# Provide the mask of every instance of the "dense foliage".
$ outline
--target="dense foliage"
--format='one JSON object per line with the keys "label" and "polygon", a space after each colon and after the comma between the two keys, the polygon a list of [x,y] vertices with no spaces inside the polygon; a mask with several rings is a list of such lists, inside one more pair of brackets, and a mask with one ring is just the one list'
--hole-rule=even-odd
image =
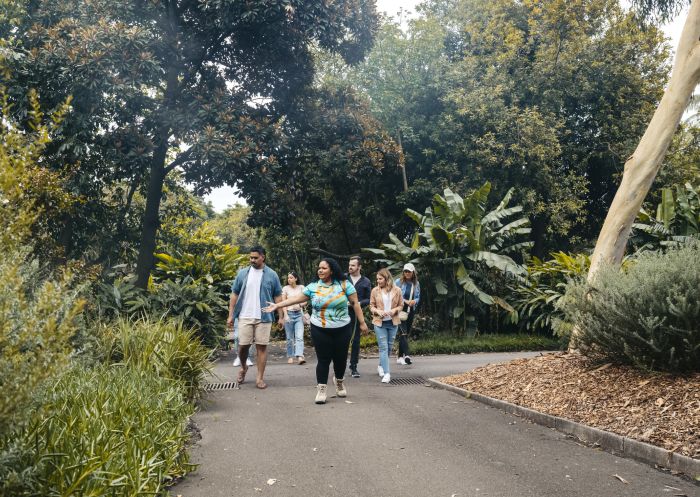
{"label": "dense foliage", "polygon": [[700,245],[692,243],[678,249],[671,249],[665,253],[643,253],[621,273],[616,267],[600,272],[591,286],[584,282],[572,284],[568,290],[563,308],[568,320],[582,330],[575,343],[585,354],[601,360],[628,364],[647,369],[686,373],[700,370]]}
{"label": "dense foliage", "polygon": [[528,218],[513,218],[522,212],[522,206],[507,207],[513,194],[510,190],[496,208],[488,212],[485,207],[491,187],[487,182],[481,187],[464,198],[448,188],[444,190],[444,196],[435,195],[431,206],[422,215],[410,209],[405,212],[419,227],[410,237],[410,245],[404,243],[394,234],[388,235],[393,243],[385,243],[378,249],[364,249],[380,257],[375,262],[388,265],[390,270],[400,270],[405,262],[410,262],[417,266],[422,290],[431,313],[439,316],[445,325],[467,323],[465,319],[459,319],[464,313],[471,314],[477,312],[484,306],[500,306],[511,312],[513,308],[498,295],[490,294],[483,290],[484,286],[494,273],[513,278],[523,277],[526,273],[524,268],[509,256],[518,254],[531,245],[524,236],[530,233]]}

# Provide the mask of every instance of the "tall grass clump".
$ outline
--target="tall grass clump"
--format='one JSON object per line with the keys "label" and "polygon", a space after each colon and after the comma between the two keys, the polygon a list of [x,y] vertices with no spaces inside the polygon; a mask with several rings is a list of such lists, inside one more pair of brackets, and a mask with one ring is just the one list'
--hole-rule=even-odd
{"label": "tall grass clump", "polygon": [[190,470],[185,449],[188,421],[195,408],[185,400],[179,384],[144,371],[121,366],[101,366],[94,369],[73,368],[59,378],[53,388],[46,391],[40,409],[17,435],[14,444],[22,446],[16,452],[22,455],[21,472],[0,463],[0,490],[7,495],[75,496],[152,496],[163,492],[166,483]]}
{"label": "tall grass clump", "polygon": [[161,377],[179,382],[184,390],[186,400],[194,402],[202,395],[206,375],[210,371],[212,350],[204,346],[198,338],[195,330],[186,328],[180,320],[168,319],[157,320],[149,317],[143,317],[136,320],[121,318],[105,326],[103,332],[106,351],[105,356],[109,362],[122,364],[132,368],[150,371]]}
{"label": "tall grass clump", "polygon": [[613,268],[608,268],[600,272],[592,286],[583,283],[573,284],[569,288],[562,307],[568,320],[582,331],[576,338],[576,345],[584,354],[595,359],[631,365],[643,369],[685,373],[700,371],[700,244],[694,243],[665,253],[643,253],[623,271]]}

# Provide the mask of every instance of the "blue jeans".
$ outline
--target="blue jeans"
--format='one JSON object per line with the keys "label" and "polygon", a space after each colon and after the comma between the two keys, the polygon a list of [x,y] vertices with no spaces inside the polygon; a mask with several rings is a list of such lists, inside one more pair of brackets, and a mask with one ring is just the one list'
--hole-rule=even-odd
{"label": "blue jeans", "polygon": [[304,343],[303,339],[304,329],[303,320],[301,311],[288,311],[289,321],[285,321],[284,325],[286,336],[286,343],[287,357],[299,357],[304,355]]}
{"label": "blue jeans", "polygon": [[379,348],[379,356],[380,364],[385,373],[390,373],[390,366],[389,355],[392,349],[394,340],[397,332],[398,326],[391,323],[391,321],[382,322],[382,326],[375,325],[374,328]]}

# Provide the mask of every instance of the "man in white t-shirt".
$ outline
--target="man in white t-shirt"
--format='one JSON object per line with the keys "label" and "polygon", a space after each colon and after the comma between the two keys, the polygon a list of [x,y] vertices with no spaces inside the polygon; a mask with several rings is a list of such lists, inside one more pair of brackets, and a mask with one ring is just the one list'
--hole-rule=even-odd
{"label": "man in white t-shirt", "polygon": [[[260,389],[268,388],[263,378],[266,364],[267,348],[270,338],[271,325],[274,320],[274,314],[262,310],[270,301],[278,302],[282,300],[282,290],[279,278],[275,272],[265,264],[266,257],[264,248],[257,246],[250,250],[250,266],[239,271],[232,285],[227,324],[230,329],[238,318],[239,348],[238,352],[241,364],[237,379],[238,383],[243,383],[248,367],[246,363],[251,345],[255,341],[257,356],[257,370],[256,387]],[[279,322],[283,327],[283,313],[279,312]]]}

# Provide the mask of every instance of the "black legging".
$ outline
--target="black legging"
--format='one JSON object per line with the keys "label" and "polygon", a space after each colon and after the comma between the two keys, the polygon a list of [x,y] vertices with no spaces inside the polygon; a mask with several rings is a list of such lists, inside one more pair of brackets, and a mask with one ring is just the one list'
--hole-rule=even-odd
{"label": "black legging", "polygon": [[415,316],[415,312],[413,309],[409,309],[408,313],[408,317],[406,321],[400,323],[398,331],[399,344],[398,347],[398,357],[403,357],[409,355],[409,346],[408,341],[413,322]]}
{"label": "black legging", "polygon": [[335,377],[343,380],[347,363],[348,348],[352,332],[350,324],[344,326],[339,328],[327,328],[317,327],[313,323],[310,325],[311,331],[311,336],[317,357],[316,375],[318,384],[327,384],[331,360],[333,363]]}

